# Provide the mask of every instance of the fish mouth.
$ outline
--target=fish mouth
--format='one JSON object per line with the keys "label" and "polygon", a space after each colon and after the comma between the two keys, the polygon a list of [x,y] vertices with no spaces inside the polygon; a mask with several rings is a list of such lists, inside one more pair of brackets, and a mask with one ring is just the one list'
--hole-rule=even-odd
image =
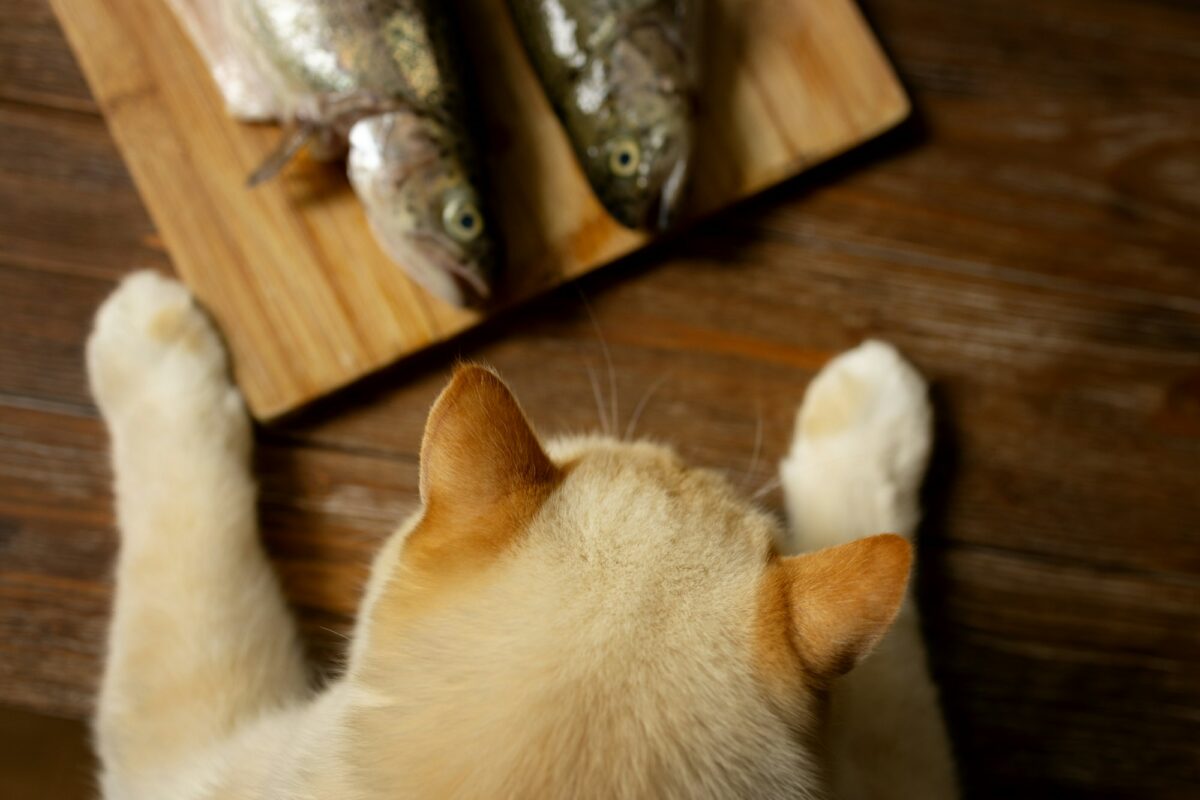
{"label": "fish mouth", "polygon": [[375,238],[389,258],[414,281],[435,296],[457,307],[481,308],[491,300],[492,291],[488,281],[490,260],[489,256],[464,258],[462,253],[441,240],[435,233],[419,230],[401,229],[378,218],[368,205],[368,219],[375,233]]}
{"label": "fish mouth", "polygon": [[459,306],[478,307],[485,305],[492,298],[492,291],[486,276],[486,271],[480,263],[462,260],[436,237],[428,234],[413,234],[415,249],[420,257],[424,257],[430,267],[451,278],[456,289],[454,302]]}
{"label": "fish mouth", "polygon": [[684,147],[676,156],[665,171],[637,201],[629,202],[630,198],[611,198],[603,204],[614,218],[627,228],[662,232],[668,230],[677,220],[690,175],[691,166],[688,148]]}
{"label": "fish mouth", "polygon": [[367,192],[360,192],[359,196],[367,213],[367,219],[378,243],[387,256],[413,280],[432,294],[455,306],[479,308],[489,302],[492,294],[488,278],[492,274],[490,248],[479,255],[468,254],[444,241],[433,232],[406,225],[389,212],[392,205],[378,202]]}
{"label": "fish mouth", "polygon": [[657,207],[652,211],[657,230],[663,231],[670,227],[677,217],[680,205],[690,171],[690,154],[685,151],[676,160],[662,184],[661,189],[657,194],[656,201]]}
{"label": "fish mouth", "polygon": [[458,307],[479,308],[484,306],[493,298],[483,265],[475,261],[464,260],[434,235],[421,232],[412,232],[390,242],[389,255],[417,282],[433,294]]}

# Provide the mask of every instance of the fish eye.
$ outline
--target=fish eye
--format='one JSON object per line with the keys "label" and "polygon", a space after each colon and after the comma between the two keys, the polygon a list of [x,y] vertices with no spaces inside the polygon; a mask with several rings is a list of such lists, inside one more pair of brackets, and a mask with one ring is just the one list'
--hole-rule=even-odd
{"label": "fish eye", "polygon": [[460,242],[470,242],[476,239],[482,234],[484,226],[482,216],[476,204],[468,197],[457,196],[450,199],[446,204],[443,210],[443,225],[452,238]]}
{"label": "fish eye", "polygon": [[629,177],[637,173],[640,164],[641,154],[638,143],[631,139],[623,139],[618,141],[612,146],[609,156],[609,167],[612,173],[620,177]]}

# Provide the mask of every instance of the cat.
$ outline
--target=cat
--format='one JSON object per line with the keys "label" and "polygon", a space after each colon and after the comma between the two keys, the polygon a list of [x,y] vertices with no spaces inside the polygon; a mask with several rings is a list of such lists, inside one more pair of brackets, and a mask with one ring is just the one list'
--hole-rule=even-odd
{"label": "cat", "polygon": [[870,341],[828,363],[807,391],[781,478],[791,525],[787,529],[713,472],[689,467],[668,447],[597,436],[539,439],[506,385],[486,367],[459,366],[430,412],[419,455],[421,507],[380,549],[362,600],[344,674],[317,690],[310,685],[294,622],[257,537],[254,482],[250,473],[251,426],[214,327],[180,284],[149,271],[129,276],[100,309],[86,351],[92,391],[110,431],[120,543],[114,608],[95,724],[103,796],[114,799],[273,798],[364,800],[379,798],[949,798],[957,795],[955,769],[907,585],[921,480],[931,442],[931,415],[921,377],[889,345]]}

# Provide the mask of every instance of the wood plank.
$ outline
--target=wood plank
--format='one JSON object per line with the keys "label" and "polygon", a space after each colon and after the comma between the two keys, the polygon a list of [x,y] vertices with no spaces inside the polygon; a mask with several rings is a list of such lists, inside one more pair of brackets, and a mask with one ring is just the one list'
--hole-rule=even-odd
{"label": "wood plank", "polygon": [[994,797],[1026,796],[1035,782],[1038,796],[1186,797],[1200,769],[1196,740],[1200,639],[1195,636],[1196,609],[1200,606],[1200,585],[1193,579],[1155,580],[1152,585],[1122,570],[1100,571],[1068,561],[1032,561],[1020,555],[985,548],[952,546],[938,563],[924,566],[940,573],[923,581],[932,642],[949,646],[936,649],[934,659],[966,775],[989,775],[969,796]]}
{"label": "wood plank", "polygon": [[0,206],[6,211],[0,219],[0,253],[6,262],[39,269],[114,279],[136,265],[168,269],[169,263],[147,215],[100,117],[0,101],[0,194]]}
{"label": "wood plank", "polygon": [[108,577],[115,548],[108,505],[108,473],[103,430],[97,419],[0,406],[0,543],[0,696],[3,703],[61,716],[81,716],[91,709],[110,598]]}
{"label": "wood plank", "polygon": [[[257,417],[270,418],[478,323],[482,316],[448,307],[417,288],[376,248],[352,193],[323,174],[292,175],[252,192],[243,187],[244,177],[271,147],[278,134],[261,126],[241,126],[227,117],[204,67],[161,0],[73,0],[54,4],[179,272],[214,314],[231,345],[238,379]],[[710,4],[710,50],[702,59],[713,81],[702,93],[691,217],[700,216],[761,190],[887,129],[908,114],[908,102],[851,0],[796,0],[765,4],[725,0]],[[630,252],[645,243],[645,235],[621,229],[605,215],[590,192],[521,50],[502,0],[471,0],[463,11],[481,99],[492,183],[506,190],[495,206],[510,269],[500,305],[511,304]]]}
{"label": "wood plank", "polygon": [[83,345],[90,327],[90,316],[85,309],[93,308],[113,289],[114,282],[5,265],[0,259],[0,295],[3,299],[3,312],[0,316],[0,373],[3,377],[1,395],[34,402],[69,404],[77,408],[90,409],[83,357]]}
{"label": "wood plank", "polygon": [[45,0],[6,0],[0,6],[0,100],[70,110],[94,115],[98,113],[98,108],[75,61],[65,44],[62,32]]}
{"label": "wood plank", "polygon": [[0,708],[0,773],[3,777],[8,796],[27,798],[53,798],[57,800],[85,800],[96,796],[96,763],[91,750],[87,726],[78,721],[32,714],[16,709]]}

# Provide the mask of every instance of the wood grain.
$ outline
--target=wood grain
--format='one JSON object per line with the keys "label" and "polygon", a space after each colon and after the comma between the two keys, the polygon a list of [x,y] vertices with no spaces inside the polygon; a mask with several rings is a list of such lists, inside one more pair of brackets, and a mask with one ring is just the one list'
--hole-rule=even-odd
{"label": "wood grain", "polygon": [[[449,307],[419,289],[380,251],[369,233],[361,210],[335,166],[309,165],[252,192],[245,188],[244,179],[274,145],[280,133],[269,126],[243,126],[229,118],[202,62],[162,0],[55,0],[53,4],[83,64],[93,90],[178,270],[216,317],[233,351],[237,377],[256,417],[274,418],[364,374],[476,325],[482,316]],[[908,114],[908,101],[851,0],[720,1],[709,4],[707,46],[702,58],[708,77],[701,93],[694,189],[686,216],[694,219],[748,196],[892,127]],[[498,307],[509,305],[612,261],[645,244],[646,237],[615,225],[594,199],[520,47],[502,0],[465,0],[462,11],[482,112],[491,183],[503,189],[494,203],[508,268]]]}
{"label": "wood grain", "polygon": [[86,726],[72,720],[48,717],[10,709],[0,709],[0,773],[4,778],[6,794],[13,797],[50,798],[57,800],[85,800],[96,796],[96,764],[92,754]]}
{"label": "wood grain", "polygon": [[[366,565],[377,543],[416,502],[417,455],[424,414],[457,356],[491,362],[510,380],[538,427],[546,433],[597,427],[589,366],[608,384],[598,337],[579,296],[585,294],[612,352],[622,422],[657,383],[636,430],[675,444],[691,461],[724,470],[751,492],[767,483],[786,448],[796,402],[822,362],[868,335],[894,340],[932,380],[940,430],[920,546],[918,581],[935,666],[970,798],[1193,798],[1200,781],[1200,599],[1200,182],[1200,103],[1197,5],[1169,0],[869,0],[865,9],[917,103],[916,123],[649,251],[499,317],[457,339],[257,432],[263,532],[320,667],[336,671]],[[100,117],[87,111],[82,82],[39,0],[2,0],[0,91],[0,704],[77,717],[87,715],[101,662],[115,547],[104,433],[86,392],[81,347],[96,305],[128,268],[170,265]],[[764,446],[753,458],[759,418]]]}

